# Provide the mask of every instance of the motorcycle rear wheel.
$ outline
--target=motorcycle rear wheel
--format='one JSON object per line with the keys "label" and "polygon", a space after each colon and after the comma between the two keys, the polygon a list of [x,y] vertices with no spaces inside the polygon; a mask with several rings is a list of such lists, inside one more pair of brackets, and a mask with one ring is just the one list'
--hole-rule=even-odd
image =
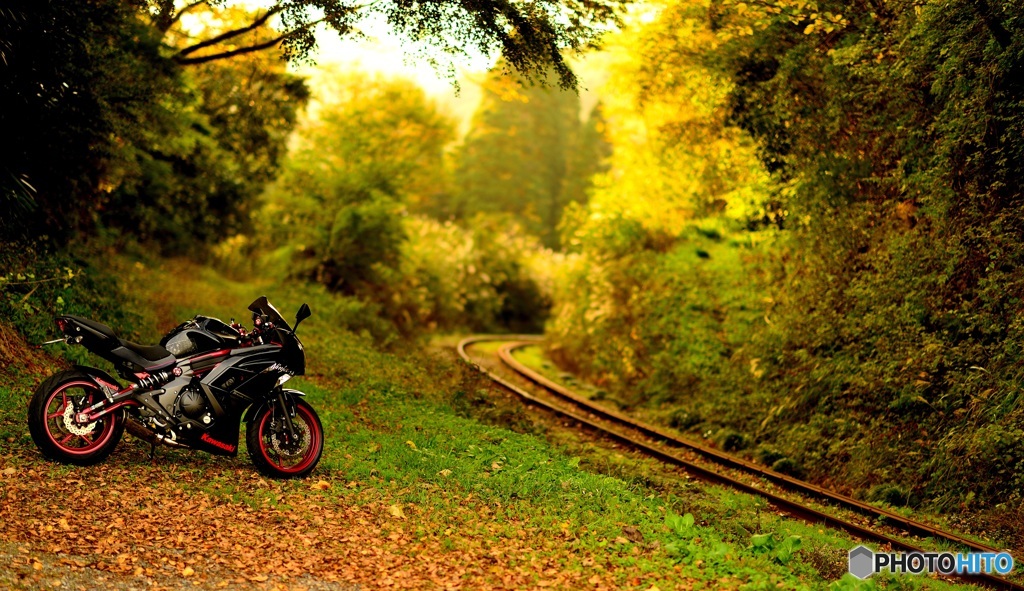
{"label": "motorcycle rear wheel", "polygon": [[246,431],[247,448],[250,459],[259,472],[269,477],[284,479],[305,477],[316,467],[322,455],[324,440],[322,424],[315,410],[307,403],[300,399],[295,401],[295,415],[291,420],[299,436],[295,441],[289,441],[287,429],[283,427],[281,414],[278,404],[269,404],[258,411],[247,424]]}
{"label": "motorcycle rear wheel", "polygon": [[109,456],[121,438],[124,430],[124,419],[122,411],[116,411],[87,425],[79,425],[73,422],[73,414],[103,399],[103,393],[88,374],[74,369],[55,374],[42,383],[36,390],[29,404],[28,419],[29,430],[33,440],[44,456],[51,460],[63,463],[85,466],[101,463]]}

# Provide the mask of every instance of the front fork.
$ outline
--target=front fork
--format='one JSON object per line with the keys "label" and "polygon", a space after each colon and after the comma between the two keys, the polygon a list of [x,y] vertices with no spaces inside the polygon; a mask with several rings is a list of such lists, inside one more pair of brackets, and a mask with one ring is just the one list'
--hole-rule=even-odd
{"label": "front fork", "polygon": [[277,402],[280,410],[291,441],[293,441],[296,437],[296,433],[292,419],[292,411],[295,407],[294,402],[290,407],[286,401],[283,389],[279,389],[277,398]]}

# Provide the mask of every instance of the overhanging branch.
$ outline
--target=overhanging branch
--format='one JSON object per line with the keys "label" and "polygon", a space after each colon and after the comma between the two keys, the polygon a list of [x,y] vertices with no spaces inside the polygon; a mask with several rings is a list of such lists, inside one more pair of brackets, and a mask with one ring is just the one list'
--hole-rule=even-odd
{"label": "overhanging branch", "polygon": [[249,46],[193,58],[186,57],[182,57],[180,53],[174,57],[174,60],[181,65],[197,65],[217,60],[224,59],[268,49],[279,44],[293,33],[286,33],[275,38]]}
{"label": "overhanging branch", "polygon": [[197,0],[183,7],[178,11],[167,21],[165,25],[161,26],[161,31],[166,32],[172,26],[180,20],[182,16],[203,5],[207,4],[209,0]]}
{"label": "overhanging branch", "polygon": [[[269,10],[263,15],[259,17],[247,26],[225,32],[206,40],[183,49],[174,55],[174,59],[180,63],[188,63],[183,59],[192,53],[255,30],[264,25],[274,15],[284,10],[284,6],[278,5]],[[278,39],[275,43],[280,42],[286,35]],[[262,48],[270,47],[272,44]]]}
{"label": "overhanging branch", "polygon": [[218,60],[225,59],[271,48],[279,44],[289,38],[307,29],[314,27],[328,19],[324,18],[311,22],[271,39],[251,45],[226,51],[219,52],[197,57],[185,57],[180,52],[172,58],[178,63],[182,65],[196,65]]}

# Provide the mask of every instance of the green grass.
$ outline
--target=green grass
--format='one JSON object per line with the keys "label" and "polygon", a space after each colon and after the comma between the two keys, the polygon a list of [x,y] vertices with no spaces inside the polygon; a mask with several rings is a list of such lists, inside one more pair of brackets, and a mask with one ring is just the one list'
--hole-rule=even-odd
{"label": "green grass", "polygon": [[[242,319],[249,301],[264,293],[289,317],[302,301],[309,301],[314,314],[300,329],[308,357],[308,375],[289,384],[309,394],[325,425],[326,444],[322,462],[310,481],[261,484],[243,453],[233,459],[163,449],[160,454],[181,491],[202,491],[253,507],[301,507],[338,503],[381,504],[403,517],[390,527],[411,531],[416,539],[438,541],[443,552],[471,547],[522,547],[521,565],[542,564],[584,577],[597,571],[618,586],[769,589],[823,588],[845,571],[845,551],[856,544],[845,536],[777,516],[757,498],[690,481],[655,461],[622,453],[542,416],[526,417],[521,409],[489,390],[479,376],[452,357],[416,350],[399,353],[377,349],[370,338],[347,329],[344,304],[320,290],[260,282],[232,282],[213,270],[180,261],[161,263],[116,257],[105,261],[111,271],[134,269],[139,333],[150,340],[194,313]],[[0,435],[9,438],[7,452],[55,477],[64,477],[75,469],[41,462],[23,426],[25,401],[43,373],[7,368],[0,391]],[[124,485],[147,485],[132,474],[150,466],[140,445],[125,442],[108,462],[122,464]],[[944,588],[948,585],[927,579],[906,577],[880,582],[887,588]],[[322,479],[331,486],[325,490],[311,489],[310,483]],[[91,315],[102,321],[103,309]]]}
{"label": "green grass", "polygon": [[627,407],[626,402],[603,389],[558,368],[556,364],[545,355],[543,347],[539,345],[530,345],[513,350],[513,357],[520,362],[551,380],[575,391],[594,401],[617,406],[621,409]]}

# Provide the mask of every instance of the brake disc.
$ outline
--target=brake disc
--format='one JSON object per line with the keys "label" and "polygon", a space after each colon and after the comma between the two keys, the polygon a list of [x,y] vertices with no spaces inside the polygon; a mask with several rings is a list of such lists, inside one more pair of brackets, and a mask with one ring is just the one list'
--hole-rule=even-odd
{"label": "brake disc", "polygon": [[279,440],[278,435],[273,424],[271,425],[272,431],[271,439],[272,447],[278,454],[290,457],[301,456],[309,446],[310,440],[310,430],[307,424],[303,421],[293,421],[297,436],[296,441],[292,442],[283,442]]}
{"label": "brake disc", "polygon": [[81,436],[87,435],[95,429],[97,422],[95,421],[86,425],[79,425],[74,421],[75,411],[72,404],[67,404],[63,413],[63,418],[64,426],[70,434]]}

